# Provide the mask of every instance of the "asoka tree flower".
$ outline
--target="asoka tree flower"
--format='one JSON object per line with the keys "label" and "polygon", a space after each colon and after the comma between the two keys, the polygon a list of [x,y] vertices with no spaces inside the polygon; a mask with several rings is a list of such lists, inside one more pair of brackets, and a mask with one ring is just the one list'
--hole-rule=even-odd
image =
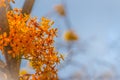
{"label": "asoka tree flower", "polygon": [[62,55],[58,54],[58,53],[53,45],[54,41],[54,37],[56,36],[57,29],[51,27],[53,23],[54,22],[44,17],[42,17],[40,22],[38,22],[36,17],[31,17],[30,15],[22,14],[21,10],[17,9],[12,10],[14,11],[9,11],[7,14],[8,21],[9,23],[9,30],[10,28],[9,34],[4,33],[1,35],[0,36],[0,49],[4,56],[3,48],[6,46],[10,46],[11,48],[8,52],[11,56],[17,59],[26,59],[30,61],[32,65],[31,65],[36,72],[34,73],[36,74],[32,74],[27,78],[31,78],[33,80],[57,80],[58,78],[57,74],[57,70],[56,66],[59,64],[61,59],[63,59]]}
{"label": "asoka tree flower", "polygon": [[73,30],[69,30],[65,32],[63,36],[66,41],[74,41],[78,40],[78,36],[76,34]]}
{"label": "asoka tree flower", "polygon": [[[0,0],[0,7],[5,7],[6,6],[5,1],[6,0]],[[15,2],[14,0],[8,0],[8,2],[16,3]]]}
{"label": "asoka tree flower", "polygon": [[4,6],[5,8],[5,0],[0,0],[0,7]]}
{"label": "asoka tree flower", "polygon": [[20,74],[19,72],[20,76],[24,75],[28,73],[27,70],[24,69],[20,70]]}
{"label": "asoka tree flower", "polygon": [[65,16],[65,10],[63,5],[61,4],[55,6],[55,11],[61,16]]}

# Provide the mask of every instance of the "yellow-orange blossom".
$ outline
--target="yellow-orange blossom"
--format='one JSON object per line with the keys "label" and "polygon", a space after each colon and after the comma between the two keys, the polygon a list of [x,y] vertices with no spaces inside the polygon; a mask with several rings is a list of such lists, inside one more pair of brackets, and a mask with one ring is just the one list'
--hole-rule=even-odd
{"label": "yellow-orange blossom", "polygon": [[[0,0],[0,7],[5,7],[6,6],[5,1],[5,0]],[[13,0],[7,0],[9,2],[15,3],[15,1]]]}
{"label": "yellow-orange blossom", "polygon": [[[8,36],[6,33],[4,33],[1,35],[0,36],[0,50],[3,51],[3,48],[6,46],[11,46],[11,50],[8,51],[9,54],[13,57],[17,59],[22,59],[20,58],[28,59],[32,64],[32,66],[35,70],[36,71],[35,74],[31,74],[29,77],[31,76],[32,78],[32,80],[56,80],[58,79],[56,65],[60,63],[60,59],[63,58],[61,54],[60,56],[57,51],[56,53],[54,46],[53,47],[54,39],[55,35],[56,37],[56,33],[57,29],[55,28],[51,28],[51,27],[53,24],[54,23],[50,20],[46,18],[42,17],[40,22],[37,21],[37,18],[33,17],[33,18],[28,15],[24,14],[21,13],[21,10],[15,9],[13,11],[9,11],[7,14],[7,15],[8,20],[9,24],[10,31]],[[24,77],[20,79],[22,80],[26,80]],[[4,56],[4,51],[3,54]]]}

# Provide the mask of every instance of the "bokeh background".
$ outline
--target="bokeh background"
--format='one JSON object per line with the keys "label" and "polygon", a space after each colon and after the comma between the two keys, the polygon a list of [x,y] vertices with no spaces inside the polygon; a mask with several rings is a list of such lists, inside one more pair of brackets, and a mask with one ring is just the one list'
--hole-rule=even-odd
{"label": "bokeh background", "polygon": [[[31,14],[33,16],[37,16],[39,21],[42,16],[44,16],[54,21],[56,23],[52,26],[58,28],[58,36],[55,40],[55,45],[57,50],[64,55],[65,60],[61,62],[61,63],[58,67],[58,71],[59,79],[62,80],[120,80],[120,30],[120,0],[36,0],[33,8]],[[35,72],[30,67],[28,62],[24,60],[21,66],[21,70],[24,69],[22,70],[26,69],[29,72]],[[11,4],[12,8],[16,7],[21,9],[25,0],[16,0],[16,4]],[[61,15],[59,12],[61,10],[63,11],[64,9],[65,14]],[[57,6],[62,6],[62,8],[60,7],[60,10],[56,10]],[[1,54],[1,58],[3,58]]]}

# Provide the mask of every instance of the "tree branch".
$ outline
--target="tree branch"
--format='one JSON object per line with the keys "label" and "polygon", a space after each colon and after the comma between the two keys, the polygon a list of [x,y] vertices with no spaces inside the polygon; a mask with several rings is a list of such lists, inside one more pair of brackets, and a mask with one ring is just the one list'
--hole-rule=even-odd
{"label": "tree branch", "polygon": [[[4,47],[4,52],[3,50],[6,61],[6,69],[8,72],[6,74],[11,77],[7,78],[10,80],[12,77],[12,80],[17,80],[20,78],[18,77],[19,75],[20,62],[22,61],[18,60],[17,60],[8,54],[8,50],[9,50],[12,48],[10,46]],[[7,16],[7,11],[10,10],[10,6],[9,5],[8,0],[4,0],[6,1],[6,7],[4,7],[0,8],[0,34],[4,33],[5,31],[9,36],[9,26],[7,18],[6,14]],[[23,11],[21,12],[29,14],[31,12],[32,8],[33,5],[35,0],[26,0],[24,6],[23,7]],[[5,71],[4,68],[0,68],[4,71]],[[2,67],[1,65],[0,67]]]}
{"label": "tree branch", "polygon": [[25,1],[24,5],[22,9],[22,13],[30,14],[32,10],[35,0],[25,0]]}

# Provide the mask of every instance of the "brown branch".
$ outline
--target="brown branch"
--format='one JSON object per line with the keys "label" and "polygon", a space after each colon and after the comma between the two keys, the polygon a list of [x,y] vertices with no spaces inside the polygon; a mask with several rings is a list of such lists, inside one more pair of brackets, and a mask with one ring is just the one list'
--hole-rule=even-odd
{"label": "brown branch", "polygon": [[1,59],[0,62],[0,71],[4,72],[4,67],[5,69],[6,65]]}
{"label": "brown branch", "polygon": [[[3,50],[6,62],[6,69],[7,73],[6,73],[8,77],[9,75],[8,79],[10,80],[12,77],[12,80],[17,80],[18,78],[17,77],[19,74],[19,68],[20,64],[19,61],[18,63],[16,59],[11,57],[7,52],[9,52],[7,51],[11,49],[11,47],[10,46],[6,46],[5,48],[4,46],[4,52]],[[7,16],[7,11],[11,9],[10,8],[8,1],[7,3],[8,0],[6,0],[6,7],[4,7],[0,8],[0,27],[1,29],[0,33],[4,33],[5,31],[9,36],[9,26],[7,18],[6,14]],[[4,68],[3,69],[5,72]]]}
{"label": "brown branch", "polygon": [[[1,59],[0,62],[0,72],[3,72],[5,74],[9,74],[8,68],[7,70],[6,68],[7,66],[6,65]],[[8,78],[10,78],[10,75],[7,75]]]}
{"label": "brown branch", "polygon": [[4,32],[9,32],[8,22],[6,14],[6,9],[7,8],[3,7],[1,8],[0,9],[0,27],[1,29],[0,34]]}
{"label": "brown branch", "polygon": [[30,14],[32,10],[35,0],[25,0],[25,1],[24,5],[22,9],[22,13]]}
{"label": "brown branch", "polygon": [[[7,16],[7,12],[8,8],[7,10],[8,4],[7,7],[4,7],[0,8],[0,25],[1,31],[0,32],[1,34],[5,32],[9,33],[9,27],[7,18],[6,14]],[[6,0],[6,4],[7,4],[7,0]],[[7,63],[7,60],[6,61]]]}
{"label": "brown branch", "polygon": [[[19,79],[18,75],[19,76],[20,63],[21,61],[20,60],[16,60],[16,58],[10,57],[12,56],[8,54],[8,50],[12,49],[11,48],[10,46],[6,46],[8,47],[4,47],[4,54],[6,61],[6,69],[8,72],[7,71],[7,76],[11,76],[7,78],[10,80],[10,79],[13,80],[18,80]],[[7,1],[9,0],[6,0],[6,6],[8,7],[4,7],[0,8],[0,34],[5,33],[3,32],[7,32],[8,36],[9,34],[9,26],[6,14],[7,14],[7,11],[11,9],[10,8],[8,2]],[[33,5],[35,0],[26,0],[24,6],[23,7],[23,11],[21,12],[29,14],[31,12],[32,8]],[[2,69],[4,69],[3,67]]]}

